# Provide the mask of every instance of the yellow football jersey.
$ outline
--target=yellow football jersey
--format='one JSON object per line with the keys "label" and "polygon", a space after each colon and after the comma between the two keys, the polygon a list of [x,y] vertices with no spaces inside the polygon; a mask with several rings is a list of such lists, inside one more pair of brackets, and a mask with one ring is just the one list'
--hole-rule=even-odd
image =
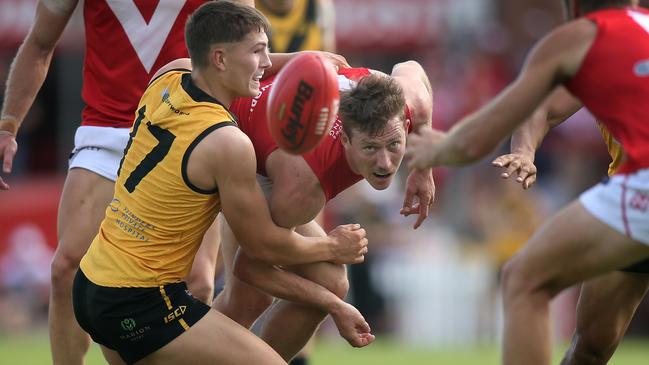
{"label": "yellow football jersey", "polygon": [[255,5],[268,19],[271,25],[271,31],[269,35],[269,39],[271,51],[280,53],[301,51],[306,50],[323,50],[324,45],[322,24],[319,24],[318,15],[318,5],[317,0],[294,0],[294,6],[286,15],[278,15],[273,13],[260,1],[256,1]]}
{"label": "yellow football jersey", "polygon": [[621,164],[624,158],[624,153],[623,149],[621,145],[604,126],[604,125],[598,122],[598,126],[607,146],[608,151],[612,159],[608,169],[608,175],[613,176]]}
{"label": "yellow football jersey", "polygon": [[220,209],[220,201],[217,190],[205,191],[191,184],[187,176],[187,164],[189,156],[195,147],[206,135],[220,127],[236,125],[235,119],[222,104],[195,86],[188,70],[175,70],[164,74],[153,81],[146,90],[140,102],[125,153],[120,165],[113,198],[106,210],[106,214],[99,231],[81,262],[81,269],[92,282],[99,285],[113,287],[150,287],[179,281],[188,274],[204,233],[213,222]]}

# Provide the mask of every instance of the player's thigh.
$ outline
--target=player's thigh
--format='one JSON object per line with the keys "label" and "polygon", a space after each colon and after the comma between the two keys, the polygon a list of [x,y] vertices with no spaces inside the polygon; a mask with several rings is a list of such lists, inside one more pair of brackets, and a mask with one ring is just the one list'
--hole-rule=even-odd
{"label": "player's thigh", "polygon": [[593,216],[576,200],[556,214],[538,230],[530,240],[504,269],[506,277],[513,273],[528,286],[544,286],[550,289],[561,289],[599,274],[630,265],[640,258],[649,256],[649,246],[631,239],[615,230]]}
{"label": "player's thigh", "polygon": [[104,217],[106,208],[113,196],[114,190],[114,182],[91,171],[79,167],[69,170],[64,186],[58,212],[58,230],[59,240],[61,247],[57,248],[80,258],[86,251],[97,232],[100,224]]}
{"label": "player's thigh", "polygon": [[111,365],[126,365],[126,363],[117,352],[106,347],[102,345],[100,345],[101,350],[106,361]]}
{"label": "player's thigh", "polygon": [[577,331],[579,335],[598,336],[611,336],[618,337],[622,335],[634,314],[637,307],[645,295],[649,286],[649,274],[630,273],[618,271],[613,271],[583,283],[581,289],[577,310]]}
{"label": "player's thigh", "polygon": [[224,315],[214,310],[210,310],[205,316],[184,333],[171,342],[138,363],[142,365],[189,364],[197,365],[208,364],[236,365],[267,364],[271,365],[280,364],[286,364],[277,353],[264,342],[256,336]]}

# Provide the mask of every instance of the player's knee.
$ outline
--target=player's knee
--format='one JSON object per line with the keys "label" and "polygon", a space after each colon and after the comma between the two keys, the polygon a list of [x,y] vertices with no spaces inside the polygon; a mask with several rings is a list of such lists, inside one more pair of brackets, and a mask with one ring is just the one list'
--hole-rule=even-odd
{"label": "player's knee", "polygon": [[501,274],[501,278],[504,301],[510,301],[523,296],[528,297],[532,296],[537,299],[543,301],[548,301],[558,293],[561,288],[556,284],[556,280],[544,277],[541,273],[536,273],[529,270],[529,266],[524,260],[516,256],[504,264]]}
{"label": "player's knee", "polygon": [[519,260],[514,257],[505,263],[501,272],[501,280],[503,291],[505,298],[526,292],[530,290],[529,286],[530,282],[526,280],[525,275]]}
{"label": "player's knee", "polygon": [[330,291],[343,300],[347,295],[350,287],[349,282],[347,276],[343,274],[344,275],[338,275],[331,280]]}
{"label": "player's knee", "polygon": [[57,250],[51,262],[51,275],[52,285],[66,284],[72,281],[77,270],[78,269],[81,257],[67,253],[62,250]]}
{"label": "player's knee", "polygon": [[317,274],[312,274],[306,277],[323,286],[340,298],[345,299],[350,287],[345,267],[342,265],[327,263],[322,263],[323,266],[317,272]]}

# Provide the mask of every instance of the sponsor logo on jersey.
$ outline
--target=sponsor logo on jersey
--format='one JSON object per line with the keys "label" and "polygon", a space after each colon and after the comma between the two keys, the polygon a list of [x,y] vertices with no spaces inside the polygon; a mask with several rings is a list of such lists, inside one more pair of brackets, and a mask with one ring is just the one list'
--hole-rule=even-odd
{"label": "sponsor logo on jersey", "polygon": [[189,113],[185,112],[184,112],[180,109],[175,107],[171,102],[169,96],[170,96],[167,88],[165,88],[161,94],[163,103],[167,104],[172,111],[176,114],[181,115],[189,115]]}

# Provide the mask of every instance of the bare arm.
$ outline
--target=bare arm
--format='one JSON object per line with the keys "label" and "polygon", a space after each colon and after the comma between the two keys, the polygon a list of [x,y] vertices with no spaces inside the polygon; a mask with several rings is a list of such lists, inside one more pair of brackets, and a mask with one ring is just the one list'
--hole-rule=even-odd
{"label": "bare arm", "polygon": [[[420,64],[414,61],[408,61],[394,65],[391,75],[401,86],[410,112],[414,131],[423,126],[431,127],[433,108],[433,92],[429,79]],[[413,226],[414,230],[418,228],[428,216],[430,207],[434,200],[435,186],[431,168],[411,171],[406,182],[406,190],[403,204],[400,213],[405,216],[419,214]]]}
{"label": "bare arm", "polygon": [[428,129],[421,130],[419,135],[410,135],[408,153],[411,158],[410,166],[416,168],[444,165],[462,165],[471,163],[483,157],[493,150],[497,145],[531,114],[542,101],[553,91],[556,86],[577,72],[597,33],[597,27],[587,20],[581,19],[561,27],[545,37],[530,55],[519,77],[492,101],[480,110],[464,119],[453,127],[447,135]]}
{"label": "bare arm", "polygon": [[285,64],[289,61],[294,57],[302,53],[315,53],[319,54],[332,64],[337,68],[342,68],[349,67],[349,63],[347,61],[344,56],[333,53],[320,51],[299,51],[301,52],[289,53],[270,53],[269,55],[272,65],[269,69],[266,70],[264,74],[264,78],[277,74]]}
{"label": "bare arm", "polygon": [[245,253],[252,258],[273,264],[286,265],[325,261],[331,261],[339,263],[353,263],[362,262],[367,249],[367,241],[364,230],[358,225],[349,225],[337,228],[326,237],[304,237],[292,231],[276,226],[271,219],[267,203],[256,180],[256,163],[253,146],[249,139],[238,128],[224,127],[208,135],[192,154],[192,158],[203,160],[207,173],[212,175],[219,189],[223,213]]}
{"label": "bare arm", "polygon": [[[342,290],[336,286],[338,278],[330,272],[338,272],[346,280],[344,268],[328,263],[320,263],[317,279],[312,275],[310,279],[292,271],[292,268],[284,268],[267,264],[247,257],[239,251],[235,259],[234,274],[241,280],[275,297],[317,308],[332,315],[340,333],[352,346],[359,347],[369,344],[374,338],[370,333],[370,327],[357,309],[343,300],[346,290]],[[300,227],[300,233],[310,236],[324,236],[325,232],[316,222],[312,221],[307,225]],[[329,274],[323,271],[325,267],[330,270]],[[326,286],[333,286],[330,290]]]}
{"label": "bare arm", "polygon": [[0,130],[8,131],[14,134],[18,131],[20,124],[26,115],[43,83],[49,68],[52,56],[56,45],[71,16],[74,6],[70,9],[57,12],[52,11],[40,1],[37,5],[34,22],[11,65],[6,87],[0,124]]}
{"label": "bare arm", "polygon": [[[51,2],[52,11],[42,2],[38,3],[33,24],[11,65],[7,81],[2,111],[0,115],[0,160],[2,160],[2,172],[7,174],[11,172],[13,159],[17,150],[17,144],[15,137],[21,124],[32,104],[46,77],[55,47],[63,31],[69,20],[78,0],[62,0],[59,4]],[[9,186],[0,176],[0,190],[8,190]]]}
{"label": "bare arm", "polygon": [[515,174],[517,182],[521,183],[524,189],[530,188],[536,181],[537,170],[534,164],[535,152],[540,146],[545,136],[551,128],[563,122],[582,107],[581,103],[562,86],[555,89],[539,108],[533,112],[530,118],[513,133],[511,141],[511,153],[497,157],[492,163],[495,167],[501,167],[506,169],[500,176],[506,179]]}

